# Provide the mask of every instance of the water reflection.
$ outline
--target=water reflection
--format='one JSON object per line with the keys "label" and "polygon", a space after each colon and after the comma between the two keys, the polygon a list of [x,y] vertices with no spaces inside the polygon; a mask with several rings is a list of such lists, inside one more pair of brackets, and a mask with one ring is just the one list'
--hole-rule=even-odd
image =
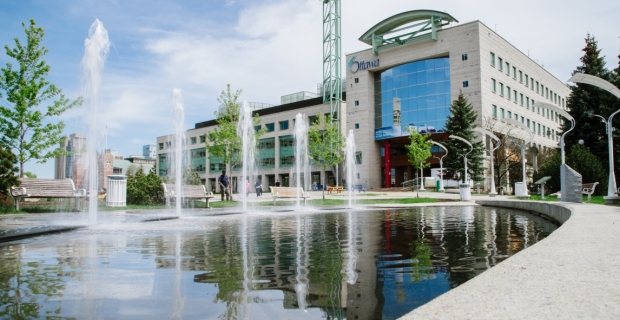
{"label": "water reflection", "polygon": [[556,226],[538,217],[510,210],[481,207],[429,207],[413,209],[311,214],[283,214],[259,216],[192,217],[149,224],[136,224],[41,237],[1,247],[0,276],[1,318],[90,317],[104,318],[247,319],[295,318],[362,319],[395,319],[479,274],[519,251],[545,238]]}

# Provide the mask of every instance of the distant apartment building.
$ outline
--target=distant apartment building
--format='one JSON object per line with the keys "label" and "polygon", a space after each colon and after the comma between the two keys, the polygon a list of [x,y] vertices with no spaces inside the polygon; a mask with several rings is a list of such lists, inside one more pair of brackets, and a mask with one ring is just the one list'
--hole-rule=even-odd
{"label": "distant apartment building", "polygon": [[157,156],[157,146],[154,144],[150,145],[144,145],[143,147],[143,151],[142,156],[145,158],[151,159],[155,159]]}
{"label": "distant apartment building", "polygon": [[55,172],[54,179],[63,179],[68,178],[73,179],[78,177],[80,171],[76,169],[76,160],[84,156],[87,143],[87,139],[85,135],[81,133],[74,133],[64,139],[60,144],[59,149],[66,151],[69,154],[60,156],[55,159]]}

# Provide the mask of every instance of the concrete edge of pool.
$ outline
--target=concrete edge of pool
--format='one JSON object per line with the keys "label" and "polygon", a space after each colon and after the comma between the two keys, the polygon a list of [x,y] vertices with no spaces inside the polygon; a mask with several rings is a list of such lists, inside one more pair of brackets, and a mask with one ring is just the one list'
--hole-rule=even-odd
{"label": "concrete edge of pool", "polygon": [[620,208],[602,205],[536,202],[513,200],[477,200],[477,204],[488,206],[511,208],[545,214],[559,221],[563,225],[542,241],[524,250],[463,284],[405,315],[401,319],[604,319],[620,318]]}

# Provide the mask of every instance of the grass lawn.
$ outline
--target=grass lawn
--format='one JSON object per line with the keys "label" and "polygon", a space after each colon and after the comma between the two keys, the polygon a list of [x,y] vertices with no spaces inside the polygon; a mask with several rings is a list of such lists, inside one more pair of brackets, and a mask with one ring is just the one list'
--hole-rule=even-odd
{"label": "grass lawn", "polygon": [[[540,195],[530,195],[530,201],[544,201],[555,202],[559,201],[558,197],[553,197],[547,196],[546,195],[544,200],[542,200]],[[603,196],[592,196],[591,199],[591,203],[594,204],[605,204],[605,202],[603,198]],[[583,203],[587,203],[588,199],[588,197],[587,196],[583,196]],[[522,199],[526,201],[528,200],[526,199]]]}

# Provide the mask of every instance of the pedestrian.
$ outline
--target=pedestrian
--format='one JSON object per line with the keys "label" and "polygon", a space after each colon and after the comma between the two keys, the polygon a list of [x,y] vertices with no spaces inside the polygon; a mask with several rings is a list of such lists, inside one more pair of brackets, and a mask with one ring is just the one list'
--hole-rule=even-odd
{"label": "pedestrian", "polygon": [[315,180],[312,185],[312,190],[315,191],[317,190],[317,183]]}
{"label": "pedestrian", "polygon": [[227,175],[225,169],[220,176],[218,178],[218,183],[220,187],[221,197],[221,201],[225,201],[224,200],[225,197],[227,201],[231,199],[229,187],[229,179]]}
{"label": "pedestrian", "polygon": [[278,179],[275,184],[276,187],[280,187],[280,183]]}
{"label": "pedestrian", "polygon": [[260,179],[257,179],[255,183],[255,185],[256,193],[257,197],[262,195],[262,183]]}
{"label": "pedestrian", "polygon": [[250,191],[251,187],[249,180],[249,178],[246,178],[246,199],[248,195],[249,196]]}

